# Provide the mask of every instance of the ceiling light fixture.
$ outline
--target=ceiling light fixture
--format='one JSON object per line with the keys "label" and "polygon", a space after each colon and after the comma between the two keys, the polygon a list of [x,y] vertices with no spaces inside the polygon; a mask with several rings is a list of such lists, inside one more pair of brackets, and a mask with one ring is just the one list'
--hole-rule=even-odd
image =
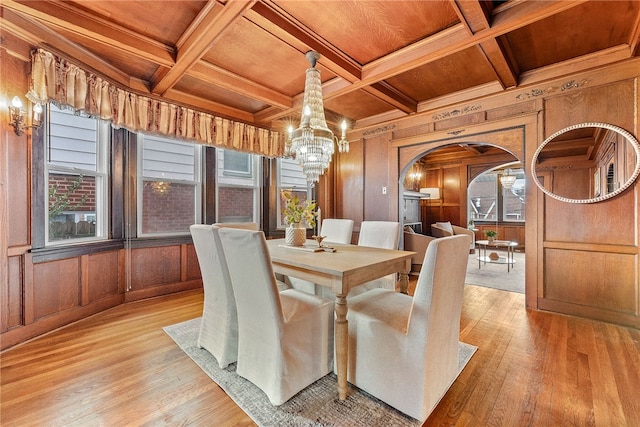
{"label": "ceiling light fixture", "polygon": [[504,174],[500,175],[500,180],[502,187],[506,189],[510,189],[514,184],[516,180],[516,176],[511,174],[511,169],[506,169]]}
{"label": "ceiling light fixture", "polygon": [[317,52],[309,51],[305,55],[311,66],[306,71],[306,75],[302,114],[301,115],[300,125],[297,129],[289,128],[287,143],[285,147],[285,155],[296,157],[302,167],[308,183],[313,185],[329,166],[334,150],[334,140],[337,141],[339,152],[349,152],[349,146],[346,137],[346,120],[341,124],[342,132],[341,138],[338,142],[333,133],[327,126],[324,113],[320,72],[315,66],[320,56]]}

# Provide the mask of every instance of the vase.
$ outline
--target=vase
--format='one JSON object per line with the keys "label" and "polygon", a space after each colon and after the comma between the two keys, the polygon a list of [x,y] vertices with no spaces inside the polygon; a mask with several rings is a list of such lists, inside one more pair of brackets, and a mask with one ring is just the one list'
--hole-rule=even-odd
{"label": "vase", "polygon": [[305,244],[306,238],[306,229],[299,224],[292,224],[285,229],[285,244],[292,246],[301,246]]}
{"label": "vase", "polygon": [[490,242],[494,242],[495,238],[494,236],[488,236],[487,239]]}

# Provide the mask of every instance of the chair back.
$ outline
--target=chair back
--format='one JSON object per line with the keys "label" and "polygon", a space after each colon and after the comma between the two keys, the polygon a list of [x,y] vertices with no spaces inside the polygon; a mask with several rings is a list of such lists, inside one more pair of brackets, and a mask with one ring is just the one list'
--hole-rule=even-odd
{"label": "chair back", "polygon": [[231,222],[229,223],[214,223],[213,225],[218,227],[221,228],[234,228],[251,230],[255,230],[255,231],[259,230],[259,227],[257,223],[253,222]]}
{"label": "chair back", "polygon": [[323,219],[321,228],[320,235],[325,237],[324,241],[343,244],[350,244],[352,239],[353,225],[354,221],[350,219],[341,219],[327,218]]}
{"label": "chair back", "polygon": [[211,225],[203,225],[197,224],[190,226],[190,230],[202,276],[203,285],[206,297],[208,293],[215,294],[215,299],[221,301],[220,308],[231,316],[235,317],[235,300],[228,270],[221,244],[218,238],[214,233],[214,227]]}
{"label": "chair back", "polygon": [[201,327],[198,339],[198,345],[210,351],[218,361],[219,365],[223,368],[237,360],[237,346],[238,332],[236,303],[224,254],[216,226],[196,224],[190,226],[190,230],[201,272],[204,292],[204,300]]}
{"label": "chair back", "polygon": [[[455,356],[453,360],[457,360],[460,318],[468,258],[468,250],[471,238],[467,235],[456,235],[435,239],[429,243],[415,290],[409,323],[408,333],[417,341],[424,341],[427,347],[433,350],[431,354],[447,357]],[[427,359],[430,352],[427,348]]]}
{"label": "chair back", "polygon": [[399,222],[383,221],[363,221],[361,224],[358,242],[358,245],[388,249],[398,249],[400,237],[401,224]]}
{"label": "chair back", "polygon": [[281,304],[277,284],[264,234],[262,231],[258,231],[230,228],[219,228],[218,233],[223,246],[236,301],[238,316],[239,340],[248,339],[268,340],[267,342],[278,340],[283,320]]}

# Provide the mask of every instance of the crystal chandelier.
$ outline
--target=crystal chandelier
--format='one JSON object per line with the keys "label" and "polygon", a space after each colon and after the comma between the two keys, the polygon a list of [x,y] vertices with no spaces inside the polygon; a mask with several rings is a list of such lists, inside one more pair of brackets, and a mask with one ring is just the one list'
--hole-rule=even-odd
{"label": "crystal chandelier", "polygon": [[505,174],[504,174],[500,176],[500,181],[502,185],[505,189],[509,189],[513,186],[515,182],[517,177],[513,175],[511,169],[506,169]]}
{"label": "crystal chandelier", "polygon": [[[302,167],[308,183],[312,184],[319,181],[319,177],[329,166],[334,150],[334,143],[335,137],[333,133],[327,126],[324,113],[320,72],[315,66],[320,56],[317,52],[310,51],[305,54],[311,66],[306,71],[306,75],[302,115],[301,113],[300,125],[297,129],[289,128],[288,139],[285,148],[285,155],[295,157]],[[349,152],[349,147],[346,138],[346,120],[342,124],[342,135],[341,140],[337,141],[339,152]]]}

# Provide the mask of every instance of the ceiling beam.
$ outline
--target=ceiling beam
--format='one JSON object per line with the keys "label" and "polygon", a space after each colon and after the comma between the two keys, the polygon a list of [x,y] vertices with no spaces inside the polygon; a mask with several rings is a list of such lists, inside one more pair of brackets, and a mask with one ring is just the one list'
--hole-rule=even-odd
{"label": "ceiling beam", "polygon": [[235,0],[228,0],[225,5],[214,1],[208,2],[190,28],[185,32],[189,34],[179,43],[175,66],[165,69],[150,82],[151,92],[163,95],[178,82],[183,75],[211,48],[236,19],[242,16],[244,12],[251,8],[255,1]]}
{"label": "ceiling beam", "polygon": [[45,1],[33,2],[29,1],[22,3],[12,0],[2,0],[2,7],[18,12],[24,16],[29,16],[52,26],[109,47],[117,49],[129,55],[133,54],[159,65],[170,66],[174,64],[175,50],[170,47],[123,27],[117,26],[85,11],[74,7],[70,4],[65,2],[53,2]]}
{"label": "ceiling beam", "polygon": [[[24,39],[35,45],[39,45],[53,52],[68,58],[73,58],[71,62],[83,67],[88,71],[93,72],[109,79],[123,87],[127,87],[131,84],[131,80],[130,76],[106,62],[89,51],[69,42],[60,34],[28,15],[26,17],[20,13],[16,13],[12,10],[5,9],[3,2],[1,23],[3,28],[14,28],[16,34],[28,33],[29,37]],[[144,92],[148,92],[147,87]]]}
{"label": "ceiling beam", "polygon": [[293,108],[293,102],[291,97],[237,75],[213,64],[199,60],[191,69],[187,71],[187,75],[191,76],[208,83],[247,97],[254,98],[265,103],[281,108]]}
{"label": "ceiling beam", "polygon": [[267,0],[255,4],[253,8],[246,13],[245,17],[258,26],[277,37],[304,54],[310,49],[318,52],[321,56],[319,62],[332,72],[350,82],[358,81],[361,77],[361,66],[349,57],[322,38],[322,36],[312,31],[297,21],[288,16],[279,6]]}
{"label": "ceiling beam", "polygon": [[415,113],[417,110],[418,103],[386,82],[382,81],[365,87],[362,89],[366,92],[386,102],[396,108],[408,114]]}

